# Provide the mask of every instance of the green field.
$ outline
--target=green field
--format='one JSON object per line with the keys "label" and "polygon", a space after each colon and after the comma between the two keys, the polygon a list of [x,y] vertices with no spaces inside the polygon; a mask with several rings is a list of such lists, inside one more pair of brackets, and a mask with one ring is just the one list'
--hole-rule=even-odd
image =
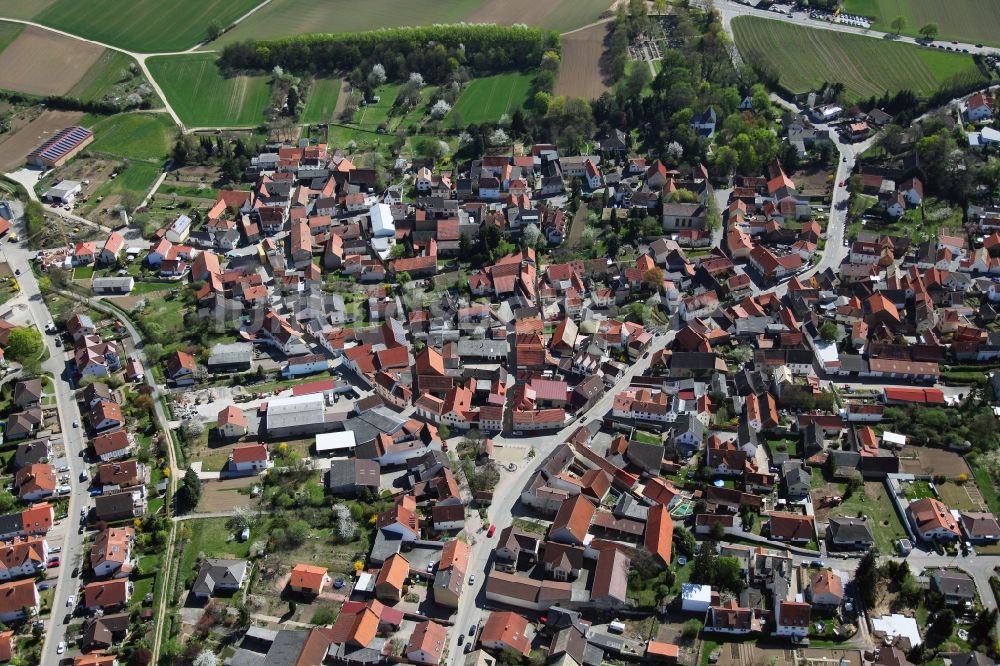
{"label": "green field", "polygon": [[0,16],[25,20],[30,19],[56,1],[54,0],[33,0],[29,1],[21,0],[0,0]]}
{"label": "green field", "polygon": [[173,0],[167,3],[160,0],[130,0],[126,6],[119,0],[58,0],[33,17],[37,22],[96,41],[141,53],[152,53],[184,50],[207,38],[207,26],[214,21],[225,27],[259,4],[258,0]]}
{"label": "green field", "polygon": [[995,0],[844,0],[844,12],[862,15],[874,19],[873,29],[885,32],[893,32],[890,24],[899,15],[907,21],[902,33],[919,37],[919,28],[928,23],[936,23],[940,30],[937,39],[961,41],[967,43],[983,43],[1000,45],[1000,3]]}
{"label": "green field", "polygon": [[477,79],[471,82],[464,91],[453,109],[453,113],[458,113],[464,123],[473,123],[496,122],[503,114],[511,114],[527,102],[531,84],[531,74],[509,73]]}
{"label": "green field", "polygon": [[339,95],[341,83],[340,79],[317,79],[309,90],[305,105],[300,117],[301,121],[305,123],[324,123],[332,120]]}
{"label": "green field", "polygon": [[127,195],[135,199],[137,204],[145,196],[159,175],[161,170],[159,166],[145,162],[133,161],[115,179],[107,181],[96,190],[95,195],[84,207],[83,214],[88,214],[102,205],[107,206],[108,202],[97,202],[98,197],[121,196]]}
{"label": "green field", "polygon": [[107,48],[98,60],[68,92],[67,96],[79,98],[84,101],[95,101],[102,100],[115,86],[128,78],[130,67],[135,64],[135,60],[122,52]]}
{"label": "green field", "polygon": [[110,116],[95,116],[91,124],[86,117],[83,123],[95,133],[95,142],[87,149],[93,152],[101,152],[133,159],[159,161],[164,160],[172,144],[176,128],[170,116],[165,113],[127,113]]}
{"label": "green field", "polygon": [[238,76],[225,78],[216,66],[214,54],[197,54],[149,58],[147,63],[152,75],[162,88],[170,103],[188,128],[203,127],[255,126],[263,122],[263,112],[270,101],[270,88],[266,76]]}
{"label": "green field", "polygon": [[24,26],[21,24],[6,22],[0,22],[0,53],[4,50],[20,35],[23,30]]}
{"label": "green field", "polygon": [[411,0],[405,3],[394,0],[367,0],[361,4],[347,0],[326,0],[319,2],[308,0],[273,0],[208,47],[215,48],[219,44],[248,39],[262,39],[306,33],[337,33],[363,31],[381,28],[456,22],[461,21],[482,4],[484,0]]}
{"label": "green field", "polygon": [[736,43],[745,62],[765,62],[779,77],[781,84],[795,94],[819,88],[824,83],[842,82],[848,93],[858,97],[868,97],[909,88],[919,95],[931,95],[946,82],[984,80],[970,56],[943,52],[864,36],[803,27],[793,24],[754,17],[737,17],[732,23]]}

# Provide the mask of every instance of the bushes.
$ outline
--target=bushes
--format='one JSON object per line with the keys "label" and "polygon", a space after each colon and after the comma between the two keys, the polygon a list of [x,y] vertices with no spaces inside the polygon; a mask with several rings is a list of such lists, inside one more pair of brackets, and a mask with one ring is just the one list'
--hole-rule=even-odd
{"label": "bushes", "polygon": [[468,67],[477,74],[509,70],[536,69],[546,50],[558,50],[558,34],[521,26],[467,25],[437,25],[424,27],[385,29],[360,33],[302,35],[272,40],[252,40],[226,45],[219,60],[222,66],[238,70],[270,70],[275,66],[298,72],[325,73],[350,70],[364,64],[370,58],[383,65],[388,79],[400,79],[418,71],[428,82],[439,83],[460,66]]}

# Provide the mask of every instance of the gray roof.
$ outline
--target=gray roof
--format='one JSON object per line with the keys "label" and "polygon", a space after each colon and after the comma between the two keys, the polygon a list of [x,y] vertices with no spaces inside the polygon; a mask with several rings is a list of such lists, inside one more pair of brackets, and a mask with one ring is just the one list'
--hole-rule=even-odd
{"label": "gray roof", "polygon": [[380,480],[380,465],[376,460],[354,459],[348,460],[334,461],[331,465],[326,477],[326,483],[327,489],[341,488],[347,486],[361,486],[378,488]]}
{"label": "gray roof", "polygon": [[485,339],[474,339],[462,338],[456,344],[456,352],[460,358],[469,357],[491,357],[496,356],[505,357],[510,349],[506,339],[497,340]]}
{"label": "gray roof", "polygon": [[207,363],[209,366],[216,365],[225,365],[243,363],[248,363],[252,361],[252,352],[253,346],[249,343],[241,343],[223,344],[219,343],[212,347],[210,356]]}
{"label": "gray roof", "polygon": [[831,517],[828,523],[827,532],[835,543],[838,542],[850,543],[861,542],[873,542],[873,534],[866,518],[845,517]]}
{"label": "gray roof", "polygon": [[257,627],[250,627],[239,647],[227,663],[232,666],[294,666],[309,633],[308,631],[294,630],[286,630],[263,632]]}
{"label": "gray roof", "polygon": [[37,403],[40,399],[43,391],[41,378],[33,378],[17,382],[14,389],[13,398],[14,405],[21,405],[33,403]]}
{"label": "gray roof", "polygon": [[221,587],[227,589],[235,589],[240,585],[246,574],[247,564],[246,560],[212,559],[207,559],[202,564],[195,582],[191,589],[192,593],[199,596],[211,596],[215,591],[216,587]]}
{"label": "gray roof", "polygon": [[931,575],[936,583],[939,590],[946,595],[956,596],[967,599],[974,599],[976,592],[976,587],[974,582],[971,577],[963,572],[955,570],[938,570]]}

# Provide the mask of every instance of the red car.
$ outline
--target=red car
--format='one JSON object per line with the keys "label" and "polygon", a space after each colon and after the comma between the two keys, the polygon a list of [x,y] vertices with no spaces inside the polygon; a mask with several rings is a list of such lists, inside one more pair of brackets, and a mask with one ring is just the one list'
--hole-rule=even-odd
{"label": "red car", "polygon": [[487,535],[490,539],[494,534],[496,530],[496,526],[492,524],[491,524],[488,530]]}
{"label": "red car", "polygon": [[47,566],[49,568],[54,568],[58,567],[60,563],[57,561],[53,561],[55,562],[49,562]]}

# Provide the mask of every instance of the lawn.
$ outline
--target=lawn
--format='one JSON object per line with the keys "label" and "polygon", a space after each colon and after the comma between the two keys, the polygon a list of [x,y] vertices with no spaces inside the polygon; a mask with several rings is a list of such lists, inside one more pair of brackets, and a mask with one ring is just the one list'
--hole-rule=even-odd
{"label": "lawn", "polygon": [[970,56],[943,52],[864,36],[803,27],[789,23],[754,17],[737,17],[732,23],[736,43],[745,61],[763,62],[779,75],[781,84],[796,94],[820,88],[824,82],[843,82],[848,94],[862,98],[910,89],[919,95],[931,95],[946,83],[981,81],[985,80]]}
{"label": "lawn", "polygon": [[341,84],[340,79],[316,79],[309,91],[306,100],[305,107],[300,116],[301,123],[325,123],[332,120],[339,95]]}
{"label": "lawn", "polygon": [[913,500],[928,498],[937,498],[927,481],[919,480],[915,480],[907,483],[903,486],[904,494],[908,499]]}
{"label": "lawn", "polygon": [[249,554],[249,549],[255,535],[253,532],[248,542],[240,542],[235,539],[235,535],[226,526],[226,518],[213,518],[208,519],[184,521],[183,527],[189,535],[189,540],[185,542],[179,571],[179,575],[182,580],[193,574],[196,560],[199,553],[203,553],[207,558],[246,558]]}
{"label": "lawn", "polygon": [[166,159],[177,128],[167,113],[126,113],[110,116],[94,116],[94,123],[83,122],[95,133],[95,141],[88,149],[94,152],[101,152],[127,158],[160,162]]}
{"label": "lawn", "polygon": [[58,0],[34,17],[37,22],[96,41],[143,53],[179,51],[193,46],[207,38],[207,28],[213,21],[222,26],[228,25],[260,3],[256,0],[174,0],[168,3],[157,0],[133,0],[125,7],[120,0]]}
{"label": "lawn", "polygon": [[103,204],[97,201],[99,197],[107,197],[111,195],[123,195],[130,194],[142,199],[152,186],[161,171],[159,166],[145,162],[133,161],[113,180],[108,180],[95,191],[95,195],[84,207],[84,213],[88,214]]}
{"label": "lawn", "polygon": [[[893,544],[895,540],[908,537],[882,482],[865,482],[863,490],[858,490],[849,498],[845,500],[838,506],[831,509],[830,517],[857,517],[860,513],[867,517],[873,533],[876,546],[880,553],[891,554],[895,552]],[[814,476],[820,475],[818,471],[814,471]]]}
{"label": "lawn", "polygon": [[891,23],[898,16],[902,16],[906,23],[901,33],[912,36],[919,36],[919,28],[928,23],[936,23],[940,30],[938,40],[953,40],[974,43],[1000,44],[1000,4],[978,0],[882,0],[844,0],[844,12],[862,15],[874,19],[873,29],[885,32],[892,32]]}
{"label": "lawn", "polygon": [[255,126],[263,121],[263,111],[270,101],[271,94],[267,76],[242,76],[224,77],[217,66],[215,54],[188,54],[190,55],[151,58],[147,61],[151,74],[161,86],[170,103],[188,128],[201,127]]}
{"label": "lawn", "polygon": [[363,3],[355,3],[348,0],[326,0],[322,3],[308,0],[273,0],[214,42],[207,48],[217,48],[222,44],[248,39],[262,39],[307,33],[338,33],[364,31],[390,27],[425,25],[460,21],[484,4],[485,0],[411,0],[405,3],[394,0],[368,0]]}
{"label": "lawn", "polygon": [[661,445],[662,441],[660,437],[643,431],[636,430],[633,435],[633,439],[639,442],[655,445]]}
{"label": "lawn", "polygon": [[135,59],[121,52],[111,49],[106,49],[100,57],[81,78],[68,92],[68,96],[78,98],[85,101],[96,101],[101,100],[112,91],[113,87],[127,79],[131,67],[136,65]]}
{"label": "lawn", "polygon": [[20,24],[5,22],[0,22],[0,52],[7,48],[20,34],[23,30],[24,26]]}
{"label": "lawn", "polygon": [[467,124],[476,123],[495,122],[505,114],[512,115],[515,109],[522,107],[527,102],[531,84],[531,74],[507,73],[473,80],[464,91],[454,107],[453,112],[460,114],[462,121]]}
{"label": "lawn", "polygon": [[387,124],[396,99],[403,84],[397,83],[388,83],[376,89],[374,93],[380,100],[376,103],[370,103],[365,106],[361,106],[356,114],[355,121],[360,128],[371,130],[377,129],[380,125]]}

